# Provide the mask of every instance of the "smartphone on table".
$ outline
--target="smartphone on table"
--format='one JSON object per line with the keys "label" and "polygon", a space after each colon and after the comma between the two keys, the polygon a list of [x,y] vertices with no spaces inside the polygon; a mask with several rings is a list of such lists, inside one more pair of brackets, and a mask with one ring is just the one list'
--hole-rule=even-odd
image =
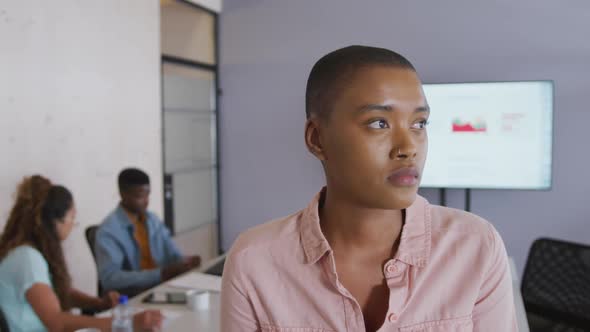
{"label": "smartphone on table", "polygon": [[154,304],[187,304],[187,296],[186,292],[154,291],[145,296],[142,300],[143,303]]}

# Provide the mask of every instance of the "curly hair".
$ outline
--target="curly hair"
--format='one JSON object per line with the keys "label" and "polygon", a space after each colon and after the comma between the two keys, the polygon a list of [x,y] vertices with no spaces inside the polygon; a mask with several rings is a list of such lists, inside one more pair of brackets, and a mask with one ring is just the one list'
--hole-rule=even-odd
{"label": "curly hair", "polygon": [[65,187],[53,185],[46,177],[35,175],[30,177],[26,177],[18,186],[14,205],[11,210],[3,232],[0,238],[0,262],[15,248],[22,245],[30,245],[40,252],[48,264],[53,288],[59,298],[62,308],[69,308],[68,294],[71,286],[71,278],[67,268],[59,235],[57,230],[56,223],[61,222],[66,213],[73,205],[73,198],[71,194]]}

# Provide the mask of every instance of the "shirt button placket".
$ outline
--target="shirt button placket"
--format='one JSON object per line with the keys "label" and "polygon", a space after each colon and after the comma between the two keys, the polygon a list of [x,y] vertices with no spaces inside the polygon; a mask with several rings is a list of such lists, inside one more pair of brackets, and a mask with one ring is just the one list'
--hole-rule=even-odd
{"label": "shirt button placket", "polygon": [[407,272],[407,266],[402,262],[395,260],[389,260],[384,267],[384,274],[387,280],[388,287],[390,288],[390,296],[389,305],[390,311],[387,313],[386,320],[389,324],[393,324],[395,327],[399,322],[399,310],[405,307],[405,299],[408,291],[405,276]]}
{"label": "shirt button placket", "polygon": [[397,267],[393,264],[391,264],[387,266],[386,271],[387,272],[393,274],[397,272],[398,271]]}
{"label": "shirt button placket", "polygon": [[392,312],[391,311],[388,315],[388,320],[390,323],[394,323],[396,322],[398,318],[396,314]]}

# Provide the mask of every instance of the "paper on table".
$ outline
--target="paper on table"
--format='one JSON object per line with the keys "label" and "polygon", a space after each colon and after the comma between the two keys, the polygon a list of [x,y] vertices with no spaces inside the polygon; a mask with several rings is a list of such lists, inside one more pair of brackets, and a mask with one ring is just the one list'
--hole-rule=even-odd
{"label": "paper on table", "polygon": [[177,312],[169,310],[164,309],[160,309],[161,312],[164,317],[164,319],[162,323],[162,328],[166,328],[170,323],[172,321],[175,319],[176,319],[182,315],[182,313]]}
{"label": "paper on table", "polygon": [[[163,326],[165,326],[175,319],[176,319],[183,314],[181,313],[170,310],[162,309],[160,309],[161,314],[164,316]],[[112,313],[112,310],[107,310],[109,311],[102,312],[96,315],[96,317],[111,317]],[[138,307],[130,307],[131,313],[133,315],[134,315],[141,312],[146,310]]]}
{"label": "paper on table", "polygon": [[172,287],[193,289],[206,290],[217,292],[221,292],[221,278],[217,276],[195,272],[191,272],[168,282],[167,285]]}

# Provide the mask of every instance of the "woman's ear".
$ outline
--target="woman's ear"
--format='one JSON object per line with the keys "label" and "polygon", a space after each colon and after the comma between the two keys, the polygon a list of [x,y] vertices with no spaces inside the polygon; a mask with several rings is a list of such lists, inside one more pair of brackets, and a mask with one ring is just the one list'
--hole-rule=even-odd
{"label": "woman's ear", "polygon": [[305,130],[305,140],[308,150],[322,162],[326,160],[326,157],[322,142],[320,120],[315,116],[308,119],[306,123]]}

